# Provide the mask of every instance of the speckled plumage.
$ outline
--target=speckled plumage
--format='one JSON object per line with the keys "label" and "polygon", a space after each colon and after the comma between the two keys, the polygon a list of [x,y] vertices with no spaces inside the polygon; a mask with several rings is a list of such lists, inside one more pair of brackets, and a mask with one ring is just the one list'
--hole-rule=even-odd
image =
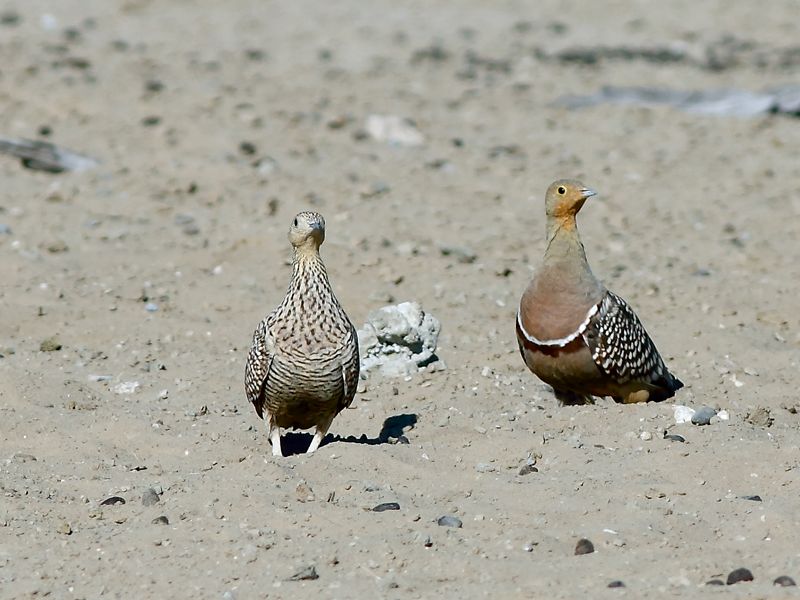
{"label": "speckled plumage", "polygon": [[533,373],[552,386],[557,397],[564,403],[590,402],[593,396],[610,396],[621,402],[659,401],[670,397],[684,385],[669,372],[651,339],[631,307],[620,297],[606,289],[594,276],[588,264],[576,225],[575,216],[585,201],[595,193],[574,180],[559,180],[549,187],[546,198],[548,244],[542,264],[521,298],[516,325],[518,344],[524,361]]}
{"label": "speckled plumage", "polygon": [[282,455],[280,444],[280,428],[317,428],[308,452],[315,452],[324,437],[335,416],[352,402],[359,377],[359,355],[356,331],[334,294],[319,252],[319,247],[324,239],[324,219],[318,213],[304,212],[297,215],[290,229],[289,238],[294,248],[293,272],[286,295],[278,307],[259,323],[255,331],[245,370],[245,387],[247,396],[259,416],[267,421],[274,455]]}

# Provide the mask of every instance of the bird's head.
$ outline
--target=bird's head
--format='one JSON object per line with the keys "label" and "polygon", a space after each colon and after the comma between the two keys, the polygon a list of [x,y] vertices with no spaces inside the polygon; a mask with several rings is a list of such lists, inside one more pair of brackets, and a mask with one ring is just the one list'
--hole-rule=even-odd
{"label": "bird's head", "polygon": [[589,197],[596,195],[596,192],[588,188],[579,181],[565,179],[556,181],[550,185],[546,193],[546,216],[561,219],[575,216]]}
{"label": "bird's head", "polygon": [[288,235],[289,240],[293,247],[298,248],[312,248],[317,249],[323,243],[325,235],[325,222],[323,216],[318,213],[309,211],[305,211],[297,214],[290,227]]}

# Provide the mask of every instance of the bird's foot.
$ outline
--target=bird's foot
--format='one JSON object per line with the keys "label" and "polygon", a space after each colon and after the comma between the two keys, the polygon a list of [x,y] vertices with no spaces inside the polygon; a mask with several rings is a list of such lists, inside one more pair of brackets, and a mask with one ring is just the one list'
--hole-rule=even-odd
{"label": "bird's foot", "polygon": [[314,435],[310,445],[307,451],[307,454],[311,454],[315,452],[319,447],[325,434],[319,430],[317,430]]}
{"label": "bird's foot", "polygon": [[579,405],[594,404],[594,396],[586,394],[581,394],[568,390],[553,389],[554,394],[558,401],[563,405]]}

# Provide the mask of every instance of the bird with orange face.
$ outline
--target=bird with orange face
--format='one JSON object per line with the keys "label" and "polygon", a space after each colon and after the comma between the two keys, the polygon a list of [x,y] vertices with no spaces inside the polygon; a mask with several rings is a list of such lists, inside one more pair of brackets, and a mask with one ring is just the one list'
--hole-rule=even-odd
{"label": "bird with orange face", "polygon": [[547,246],[539,269],[522,296],[516,320],[516,330],[519,348],[525,363],[532,372],[552,387],[557,398],[565,404],[591,403],[594,396],[610,396],[616,401],[626,403],[663,400],[672,397],[684,384],[671,374],[639,319],[627,302],[606,288],[594,275],[589,266],[577,227],[576,216],[584,204],[595,192],[574,180],[559,180],[549,186],[545,199]]}

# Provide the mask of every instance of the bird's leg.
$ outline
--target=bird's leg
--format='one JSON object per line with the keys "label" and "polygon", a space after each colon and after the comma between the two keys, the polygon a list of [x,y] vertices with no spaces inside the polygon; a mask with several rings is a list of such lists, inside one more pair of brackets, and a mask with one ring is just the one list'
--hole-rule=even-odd
{"label": "bird's leg", "polygon": [[270,429],[269,434],[270,440],[272,444],[272,456],[283,457],[280,438],[281,431],[279,426],[270,423]]}
{"label": "bird's leg", "polygon": [[328,431],[333,419],[333,414],[332,416],[321,423],[317,424],[315,433],[307,452],[307,454],[311,454],[317,450]]}
{"label": "bird's leg", "polygon": [[593,404],[595,399],[590,395],[585,395],[574,392],[570,390],[559,389],[553,388],[554,394],[557,399],[563,405],[578,405]]}

